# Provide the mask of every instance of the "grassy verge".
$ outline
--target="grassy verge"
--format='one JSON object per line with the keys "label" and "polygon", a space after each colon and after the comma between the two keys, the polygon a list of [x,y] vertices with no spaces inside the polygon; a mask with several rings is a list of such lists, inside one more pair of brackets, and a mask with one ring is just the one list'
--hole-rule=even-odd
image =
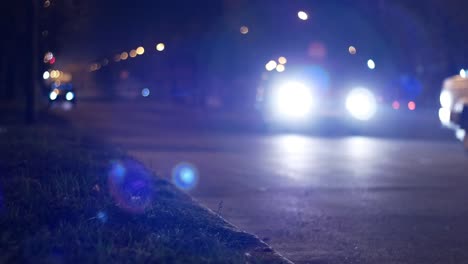
{"label": "grassy verge", "polygon": [[97,143],[72,131],[43,128],[10,128],[0,130],[0,263],[32,262],[37,263],[192,263],[280,263],[287,262],[254,236],[240,231],[210,211],[194,203],[190,197],[179,191],[171,184],[157,177],[123,153]]}

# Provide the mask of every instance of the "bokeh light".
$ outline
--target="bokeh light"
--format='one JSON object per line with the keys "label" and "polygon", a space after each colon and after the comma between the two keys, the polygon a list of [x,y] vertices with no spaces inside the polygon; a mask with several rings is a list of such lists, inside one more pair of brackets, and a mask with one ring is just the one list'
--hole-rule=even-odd
{"label": "bokeh light", "polygon": [[459,74],[462,78],[466,78],[467,77],[466,70],[465,69],[461,69]]}
{"label": "bokeh light", "polygon": [[109,191],[117,206],[125,211],[133,213],[142,213],[151,205],[154,196],[153,189],[153,182],[151,173],[141,164],[134,160],[130,159],[125,159],[121,161],[111,161],[108,178]]}
{"label": "bokeh light", "polygon": [[277,66],[277,65],[276,61],[272,60],[270,60],[265,66],[265,67],[267,71],[271,71],[275,69]]}
{"label": "bokeh light", "polygon": [[161,52],[162,51],[166,50],[165,49],[165,44],[163,43],[158,43],[156,46],[156,50]]}
{"label": "bokeh light", "polygon": [[278,64],[276,68],[276,71],[282,73],[280,72],[284,72],[286,68],[285,67],[283,64]]}
{"label": "bokeh light", "polygon": [[199,179],[198,171],[197,171],[196,167],[189,163],[179,163],[173,168],[172,173],[172,181],[177,188],[178,186],[178,188],[186,191],[191,190],[196,187],[197,184]]}
{"label": "bokeh light", "polygon": [[44,63],[48,63],[49,62],[54,58],[54,56],[52,52],[46,52],[44,56]]}
{"label": "bokeh light", "polygon": [[246,26],[242,26],[240,29],[240,33],[243,34],[244,34],[244,35],[249,33],[249,28]]}
{"label": "bokeh light", "polygon": [[49,71],[45,71],[43,74],[43,79],[46,80],[50,78],[50,74]]}
{"label": "bokeh light", "polygon": [[447,108],[450,109],[452,107],[453,103],[453,98],[451,92],[447,91],[448,90],[443,90],[440,95],[440,103],[443,108]]}
{"label": "bokeh light", "polygon": [[281,64],[286,64],[287,63],[287,59],[283,56],[282,56],[278,58],[278,62]]}
{"label": "bokeh light", "polygon": [[348,95],[346,99],[346,108],[353,117],[359,120],[364,121],[370,120],[376,114],[377,108],[377,104],[376,99],[373,93],[369,90],[365,88],[354,88]]}
{"label": "bokeh light", "polygon": [[121,54],[116,54],[114,57],[114,61],[117,62],[119,62],[121,59]]}
{"label": "bokeh light", "polygon": [[460,129],[460,128],[456,130],[455,134],[457,139],[461,141],[463,141],[464,140],[466,135],[466,131],[464,129]]}
{"label": "bokeh light", "polygon": [[317,41],[311,42],[308,48],[308,55],[313,58],[316,59],[324,59],[326,56],[327,58],[328,50],[326,46],[323,42]]}
{"label": "bokeh light", "polygon": [[147,88],[143,88],[141,92],[142,96],[144,97],[148,97],[150,94],[150,90]]}
{"label": "bokeh light", "polygon": [[128,59],[128,55],[129,56],[127,52],[122,52],[120,56],[121,60],[125,60]]}
{"label": "bokeh light", "polygon": [[103,211],[99,211],[96,215],[96,217],[95,218],[101,222],[104,223],[106,223],[108,219],[108,215]]}
{"label": "bokeh light", "polygon": [[308,14],[304,11],[299,11],[297,14],[299,19],[303,20],[305,20],[303,21],[308,20]]}
{"label": "bokeh light", "polygon": [[102,60],[102,66],[107,66],[109,64],[109,60],[106,58]]}
{"label": "bokeh light", "polygon": [[395,110],[401,109],[400,108],[400,103],[398,101],[394,101],[392,104],[392,108]]}
{"label": "bokeh light", "polygon": [[314,98],[312,94],[311,89],[302,83],[298,82],[289,82],[275,89],[274,89],[272,97],[273,106],[277,116],[282,119],[301,119],[307,116],[311,111],[314,106]]}
{"label": "bokeh light", "polygon": [[136,50],[132,50],[129,52],[129,56],[132,58],[135,58],[137,55],[137,51]]}
{"label": "bokeh light", "polygon": [[348,50],[351,55],[355,55],[357,53],[357,49],[353,46],[349,46]]}
{"label": "bokeh light", "polygon": [[370,59],[367,61],[367,65],[369,69],[374,70],[376,68],[376,64],[375,64],[374,60]]}
{"label": "bokeh light", "polygon": [[70,91],[66,93],[66,100],[69,101],[73,100],[74,98],[74,93]]}
{"label": "bokeh light", "polygon": [[414,111],[416,108],[416,103],[414,101],[410,101],[408,104],[408,109],[412,111]]}
{"label": "bokeh light", "polygon": [[57,99],[58,95],[59,94],[55,92],[55,90],[51,92],[50,91],[49,98],[49,99],[53,101]]}
{"label": "bokeh light", "polygon": [[143,55],[145,51],[145,49],[141,46],[136,49],[136,53],[139,55]]}
{"label": "bokeh light", "polygon": [[445,108],[440,108],[439,111],[438,116],[439,114],[439,119],[443,125],[444,125],[448,126],[450,123],[450,119],[451,113],[449,109]]}
{"label": "bokeh light", "polygon": [[44,3],[44,7],[47,8],[49,7],[51,3],[50,0],[46,0]]}

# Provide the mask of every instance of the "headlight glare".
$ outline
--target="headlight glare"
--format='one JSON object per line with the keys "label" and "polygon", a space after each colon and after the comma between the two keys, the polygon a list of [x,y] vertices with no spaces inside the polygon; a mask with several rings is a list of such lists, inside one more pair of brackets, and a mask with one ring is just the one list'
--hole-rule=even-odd
{"label": "headlight glare", "polygon": [[306,116],[311,112],[313,105],[313,97],[310,88],[301,83],[297,82],[290,82],[276,89],[273,96],[273,106],[276,112],[280,117],[285,118],[302,118]]}
{"label": "headlight glare", "polygon": [[377,104],[376,99],[373,93],[367,89],[363,88],[356,88],[349,93],[346,100],[346,108],[353,117],[359,120],[365,121],[371,119],[375,114],[377,110]]}

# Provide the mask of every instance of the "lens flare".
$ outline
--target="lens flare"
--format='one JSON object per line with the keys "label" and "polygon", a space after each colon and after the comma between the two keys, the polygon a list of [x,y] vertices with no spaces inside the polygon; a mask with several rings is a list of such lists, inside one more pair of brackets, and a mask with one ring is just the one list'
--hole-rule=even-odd
{"label": "lens flare", "polygon": [[306,117],[312,110],[314,103],[313,95],[310,88],[303,84],[298,82],[291,82],[283,85],[275,89],[273,96],[273,106],[276,112],[279,117],[284,118],[300,119]]}
{"label": "lens flare", "polygon": [[148,97],[150,94],[150,90],[147,88],[143,88],[145,89],[142,89],[141,93],[143,97]]}
{"label": "lens flare", "polygon": [[130,159],[126,159],[122,161],[111,161],[108,179],[109,191],[117,206],[128,212],[135,213],[143,213],[147,207],[151,205],[153,198],[153,188],[152,190],[153,181],[150,173],[142,164]]}
{"label": "lens flare", "polygon": [[96,219],[103,223],[106,223],[108,219],[108,215],[103,211],[99,211],[96,215]]}
{"label": "lens flare", "polygon": [[172,171],[172,181],[177,188],[187,191],[195,188],[197,184],[199,179],[198,172],[196,168],[196,167],[189,163],[178,163],[180,164],[176,165]]}

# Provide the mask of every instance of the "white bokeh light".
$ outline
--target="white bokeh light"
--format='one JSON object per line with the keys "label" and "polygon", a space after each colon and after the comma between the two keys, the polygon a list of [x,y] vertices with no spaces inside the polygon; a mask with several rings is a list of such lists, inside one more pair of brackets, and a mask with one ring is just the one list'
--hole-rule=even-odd
{"label": "white bokeh light", "polygon": [[367,89],[363,88],[356,88],[349,93],[346,102],[346,108],[353,117],[359,120],[365,121],[371,119],[375,114],[377,109],[377,105],[375,97],[372,92]]}
{"label": "white bokeh light", "polygon": [[276,89],[273,97],[275,110],[278,115],[283,118],[302,118],[306,116],[311,112],[313,105],[313,98],[311,90],[303,84],[298,82],[290,82]]}

